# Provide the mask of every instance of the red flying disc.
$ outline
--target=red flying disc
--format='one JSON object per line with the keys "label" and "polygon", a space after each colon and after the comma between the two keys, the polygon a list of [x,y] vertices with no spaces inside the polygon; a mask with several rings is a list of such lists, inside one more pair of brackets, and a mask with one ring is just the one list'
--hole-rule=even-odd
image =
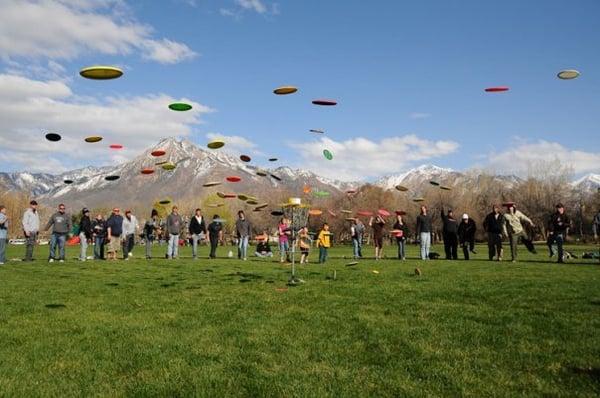
{"label": "red flying disc", "polygon": [[225,179],[229,182],[237,182],[241,181],[241,178],[237,176],[230,176]]}
{"label": "red flying disc", "polygon": [[395,229],[390,231],[391,235],[392,235],[396,237],[402,237],[403,235],[403,230],[402,230]]}
{"label": "red flying disc", "polygon": [[314,105],[329,106],[333,106],[337,105],[337,102],[333,100],[319,99],[311,101]]}
{"label": "red flying disc", "polygon": [[372,216],[373,214],[373,212],[369,211],[358,211],[356,214],[360,216]]}
{"label": "red flying disc", "polygon": [[496,87],[490,87],[485,89],[485,92],[502,92],[509,91],[509,87],[505,86],[500,86]]}
{"label": "red flying disc", "polygon": [[159,150],[155,150],[151,152],[151,155],[155,157],[159,157],[164,155],[167,153],[164,150],[160,149]]}
{"label": "red flying disc", "polygon": [[406,215],[406,212],[401,210],[396,210],[395,213],[397,215],[403,216]]}
{"label": "red flying disc", "polygon": [[113,144],[109,145],[109,148],[114,149],[122,149],[123,147],[123,145],[119,144]]}
{"label": "red flying disc", "polygon": [[390,212],[384,209],[379,209],[377,213],[379,213],[377,214],[383,217],[389,217],[391,215]]}
{"label": "red flying disc", "polygon": [[240,158],[241,161],[246,162],[250,162],[251,160],[250,156],[246,155],[241,155]]}
{"label": "red flying disc", "polygon": [[237,195],[235,194],[224,194],[223,197],[224,198],[226,199],[237,198]]}
{"label": "red flying disc", "polygon": [[150,168],[143,168],[141,171],[142,174],[147,175],[152,174],[154,173],[154,169]]}

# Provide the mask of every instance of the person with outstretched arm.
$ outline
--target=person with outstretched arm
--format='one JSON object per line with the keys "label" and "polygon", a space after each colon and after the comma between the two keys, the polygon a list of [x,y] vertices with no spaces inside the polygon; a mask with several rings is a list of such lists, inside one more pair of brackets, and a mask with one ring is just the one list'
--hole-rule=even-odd
{"label": "person with outstretched arm", "polygon": [[534,229],[535,226],[531,219],[517,209],[515,203],[506,203],[508,210],[504,215],[506,229],[510,243],[511,253],[511,258],[512,262],[517,262],[518,246],[519,237],[530,253],[536,254],[536,251],[532,241],[529,237],[525,230],[524,225]]}

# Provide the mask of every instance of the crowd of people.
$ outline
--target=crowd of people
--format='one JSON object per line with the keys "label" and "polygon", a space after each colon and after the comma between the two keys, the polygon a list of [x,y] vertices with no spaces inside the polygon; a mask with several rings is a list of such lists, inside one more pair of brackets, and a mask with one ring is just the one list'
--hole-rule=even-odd
{"label": "crowd of people", "polygon": [[[75,234],[79,239],[80,251],[78,260],[117,260],[121,251],[123,260],[128,260],[132,255],[137,236],[141,237],[145,247],[145,257],[150,260],[153,256],[153,244],[162,237],[166,245],[165,259],[178,258],[180,242],[188,238],[191,245],[193,259],[197,259],[201,242],[206,240],[210,247],[209,258],[215,258],[218,246],[223,243],[224,231],[223,220],[216,214],[210,222],[205,220],[199,207],[187,221],[180,215],[177,206],[173,206],[169,215],[164,220],[160,218],[157,210],[153,209],[148,219],[141,226],[131,210],[126,210],[123,216],[118,207],[113,208],[110,216],[106,218],[100,213],[92,218],[89,209],[83,208]],[[536,253],[531,233],[536,224],[513,203],[506,203],[504,213],[499,205],[493,205],[492,210],[483,221],[482,226],[487,238],[489,260],[502,261],[504,252],[503,242],[506,238],[510,251],[511,261],[517,261],[519,241],[532,253]],[[332,243],[332,234],[327,223],[323,223],[318,233],[312,234],[306,225],[294,230],[289,219],[282,216],[277,226],[276,238],[278,245],[281,263],[290,262],[291,248],[300,252],[300,264],[308,263],[311,249],[315,244],[318,249],[318,263],[325,263]],[[446,259],[457,260],[459,246],[466,261],[475,253],[476,222],[465,213],[458,219],[451,208],[446,210],[441,206],[440,211],[442,226],[442,237]],[[375,260],[383,259],[384,237],[389,235],[397,244],[397,259],[406,260],[406,245],[409,240],[410,232],[403,212],[397,212],[392,229],[386,232],[386,218],[380,214],[370,218],[368,225],[372,232]],[[48,262],[65,262],[65,248],[67,240],[73,233],[73,219],[66,211],[65,204],[60,204],[56,212],[51,215],[42,230],[50,232]],[[563,246],[571,227],[571,221],[560,202],[547,221],[548,238],[546,243],[551,257],[556,256],[559,263],[564,262],[565,254]],[[432,216],[427,207],[423,205],[416,219],[416,228],[413,241],[420,245],[420,258],[425,261],[440,255],[431,252],[433,228]],[[22,226],[25,237],[25,261],[32,261],[34,250],[41,228],[37,202],[32,200],[22,219]],[[237,214],[234,230],[239,260],[247,260],[249,244],[252,237],[253,227],[241,209]],[[350,228],[353,258],[358,259],[363,257],[362,247],[367,233],[365,224],[358,218],[352,218]],[[267,230],[253,237],[256,242],[255,257],[274,257],[270,245],[271,236]],[[4,206],[0,206],[0,265],[4,265],[9,221]],[[593,229],[596,240],[600,231],[600,210],[593,220]],[[88,246],[93,243],[93,256],[88,257]]]}

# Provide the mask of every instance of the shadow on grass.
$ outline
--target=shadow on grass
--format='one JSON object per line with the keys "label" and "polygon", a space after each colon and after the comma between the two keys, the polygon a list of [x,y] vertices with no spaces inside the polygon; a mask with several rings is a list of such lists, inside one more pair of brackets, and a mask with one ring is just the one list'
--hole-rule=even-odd
{"label": "shadow on grass", "polygon": [[59,303],[52,303],[50,304],[46,304],[45,307],[51,309],[58,309],[65,308],[66,306],[66,305]]}
{"label": "shadow on grass", "polygon": [[571,373],[579,375],[586,376],[590,378],[596,382],[600,382],[600,368],[596,367],[582,367],[571,366],[567,367],[567,369]]}

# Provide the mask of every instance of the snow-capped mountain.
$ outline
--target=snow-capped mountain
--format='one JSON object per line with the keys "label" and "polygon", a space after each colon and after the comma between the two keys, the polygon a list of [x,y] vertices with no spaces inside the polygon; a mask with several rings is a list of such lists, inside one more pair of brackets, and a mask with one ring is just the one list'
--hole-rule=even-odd
{"label": "snow-capped mountain", "polygon": [[454,180],[457,178],[463,176],[463,174],[447,168],[443,168],[430,164],[426,164],[397,175],[389,176],[382,178],[374,183],[375,185],[385,189],[393,189],[398,185],[403,185],[414,191],[418,191],[427,186],[431,180],[446,184]]}
{"label": "snow-capped mountain", "polygon": [[600,174],[591,174],[591,173],[577,180],[572,183],[574,189],[581,191],[595,191],[600,189]]}

